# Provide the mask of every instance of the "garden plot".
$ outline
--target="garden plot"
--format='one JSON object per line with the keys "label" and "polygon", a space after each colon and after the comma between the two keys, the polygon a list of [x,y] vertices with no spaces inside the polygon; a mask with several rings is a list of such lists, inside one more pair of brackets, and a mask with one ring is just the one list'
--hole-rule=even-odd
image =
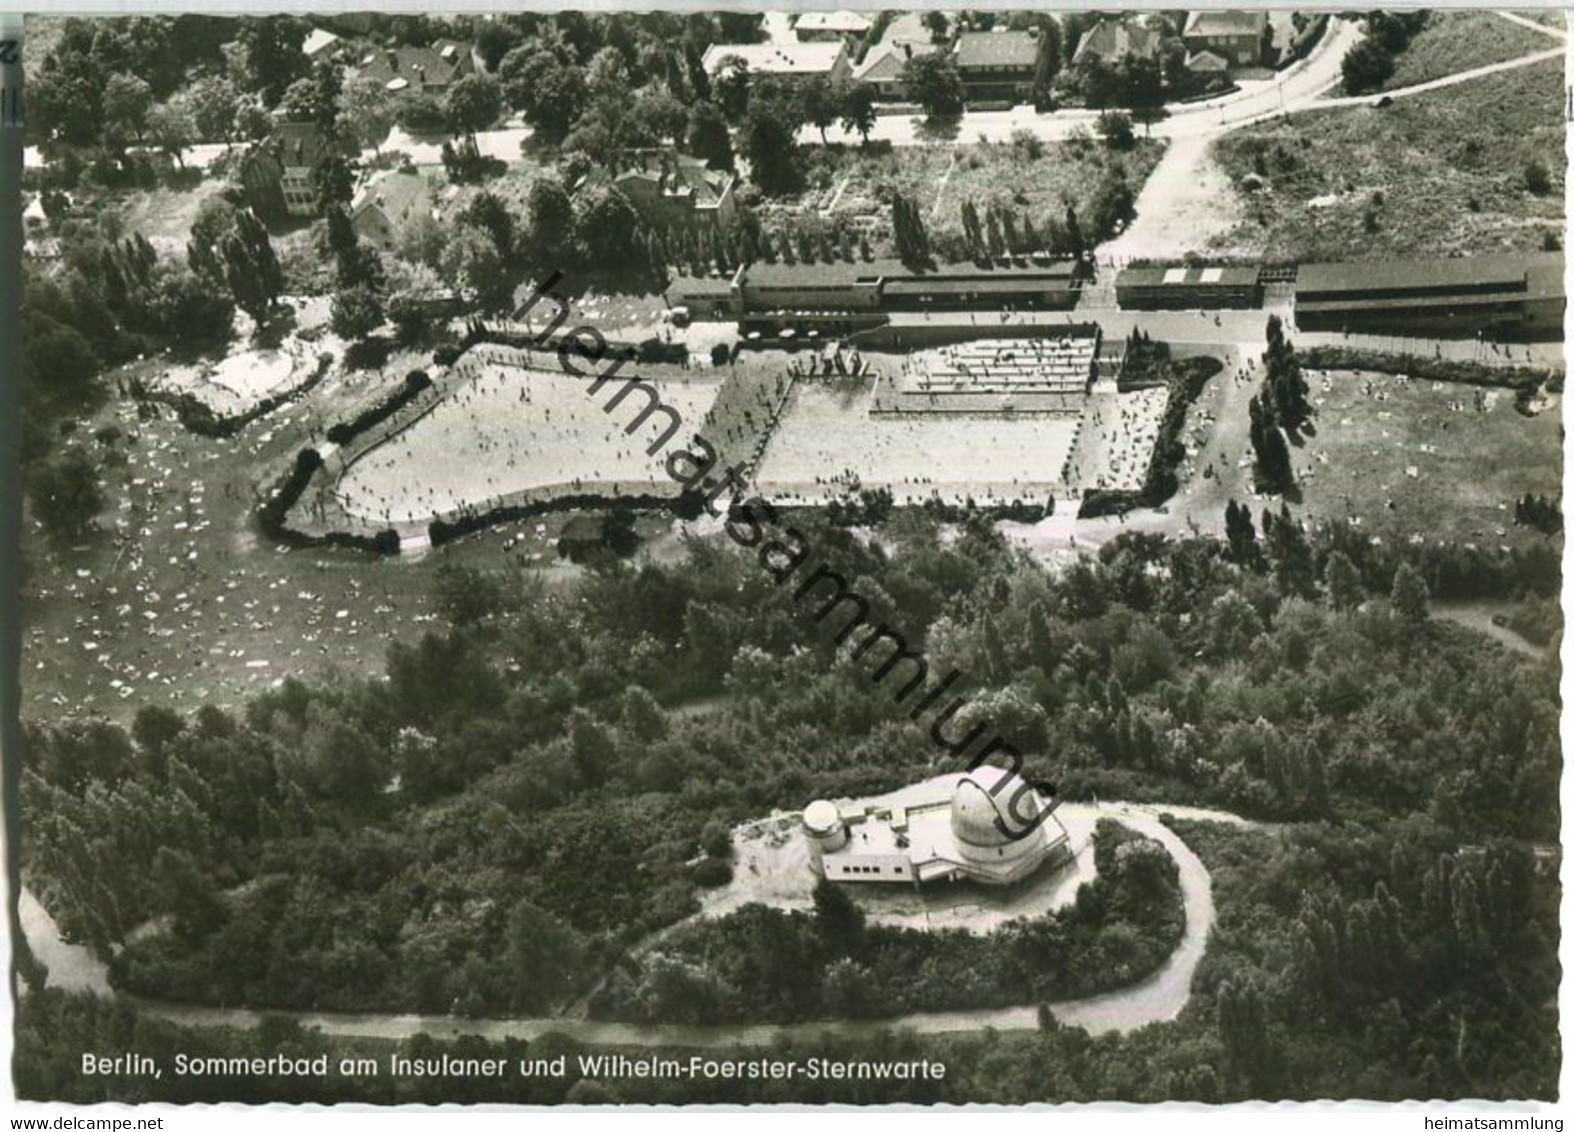
{"label": "garden plot", "polygon": [[698,430],[720,387],[720,378],[639,375],[659,389],[662,400],[682,417],[683,427],[655,457],[645,451],[669,426],[664,414],[654,414],[629,436],[623,429],[643,411],[648,399],[636,392],[608,413],[603,407],[622,383],[614,381],[592,396],[589,380],[493,359],[458,370],[445,397],[427,413],[356,460],[343,473],[335,490],[341,507],[356,517],[390,523],[412,523],[462,511],[585,493],[606,495],[673,494],[677,488],[665,469],[665,458]]}
{"label": "garden plot", "polygon": [[286,395],[310,381],[317,371],[318,359],[298,343],[292,342],[278,349],[250,350],[229,355],[217,363],[173,367],[154,377],[150,383],[152,390],[167,395],[191,397],[222,420],[245,416],[267,401]]}
{"label": "garden plot", "polygon": [[934,497],[947,502],[1045,502],[1063,488],[1063,472],[1079,426],[1074,417],[1038,415],[961,416],[953,414],[870,415],[873,379],[833,383],[798,382],[765,452],[756,481],[765,497],[787,504],[820,504],[854,489],[888,488],[898,504],[915,504]]}

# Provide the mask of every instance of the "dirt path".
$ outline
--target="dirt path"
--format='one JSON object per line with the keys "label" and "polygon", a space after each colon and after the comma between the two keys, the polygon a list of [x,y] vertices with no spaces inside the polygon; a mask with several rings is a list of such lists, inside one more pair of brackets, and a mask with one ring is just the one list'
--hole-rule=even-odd
{"label": "dirt path", "polygon": [[[183,1025],[255,1028],[265,1015],[291,1017],[303,1026],[329,1034],[399,1040],[421,1033],[446,1040],[472,1034],[494,1040],[510,1037],[530,1040],[552,1032],[590,1044],[669,1045],[703,1048],[767,1045],[781,1038],[823,1035],[867,1035],[895,1029],[932,1033],[993,1029],[1032,1030],[1038,1026],[1037,1006],[911,1014],[891,1019],[754,1025],[629,1024],[574,1018],[464,1019],[447,1016],[258,1011],[156,1002],[115,992],[109,987],[106,968],[83,947],[64,942],[48,913],[24,891],[22,925],[35,954],[49,964],[51,983],[119,998],[136,1006],[143,1013]],[[1086,1028],[1090,1033],[1125,1032],[1176,1017],[1189,998],[1191,983],[1216,917],[1210,878],[1200,859],[1159,818],[1161,811],[1190,819],[1249,825],[1244,819],[1224,811],[1118,803],[1089,807],[1095,817],[1110,817],[1162,843],[1176,861],[1185,916],[1182,943],[1157,972],[1131,986],[1099,997],[1051,1005],[1061,1021]]]}

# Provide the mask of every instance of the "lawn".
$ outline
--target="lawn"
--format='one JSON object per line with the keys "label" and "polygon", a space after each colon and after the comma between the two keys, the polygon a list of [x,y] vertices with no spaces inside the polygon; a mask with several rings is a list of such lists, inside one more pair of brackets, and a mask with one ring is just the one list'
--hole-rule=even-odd
{"label": "lawn", "polygon": [[894,191],[918,203],[932,244],[938,253],[960,254],[962,234],[961,205],[971,199],[982,217],[990,203],[1031,221],[1040,235],[1063,222],[1067,205],[1074,207],[1089,238],[1101,186],[1112,172],[1124,178],[1134,198],[1163,154],[1164,142],[1139,138],[1132,150],[1113,154],[1101,144],[1087,138],[1055,143],[992,143],[874,148],[840,146],[806,147],[803,151],[810,164],[807,191],[795,200],[768,206],[767,215],[793,212],[837,218],[877,217],[877,251],[892,250],[888,203]]}
{"label": "lawn", "polygon": [[1426,26],[1396,58],[1395,72],[1382,89],[1392,90],[1432,80],[1448,75],[1546,50],[1557,45],[1556,40],[1488,11],[1439,11],[1431,12]]}
{"label": "lawn", "polygon": [[[1557,59],[1393,102],[1388,108],[1348,107],[1307,114],[1225,135],[1213,150],[1242,203],[1242,221],[1214,242],[1216,252],[1274,259],[1377,258],[1542,249],[1549,236],[1561,241],[1564,221],[1562,202],[1565,176],[1562,69]],[[1537,196],[1526,187],[1525,168],[1534,159],[1550,171],[1550,191]]]}
{"label": "lawn", "polygon": [[1474,543],[1487,548],[1518,542],[1524,530],[1513,525],[1513,501],[1527,492],[1561,496],[1560,405],[1555,404],[1531,418],[1516,410],[1512,391],[1346,371],[1309,373],[1317,434],[1291,452],[1307,513],[1322,518],[1348,518],[1376,534]]}

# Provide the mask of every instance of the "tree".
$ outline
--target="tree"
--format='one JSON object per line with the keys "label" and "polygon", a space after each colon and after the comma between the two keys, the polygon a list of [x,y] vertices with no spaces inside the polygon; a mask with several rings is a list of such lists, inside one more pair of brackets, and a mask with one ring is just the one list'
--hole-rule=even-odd
{"label": "tree", "polygon": [[334,295],[331,305],[331,325],[334,332],[347,340],[361,340],[367,338],[384,323],[384,313],[380,297],[372,287],[363,283],[339,289]]}
{"label": "tree", "polygon": [[817,926],[828,945],[838,952],[846,953],[855,950],[862,939],[865,927],[865,916],[843,888],[821,876],[816,882],[813,892],[813,899]]}
{"label": "tree", "polygon": [[185,104],[176,99],[154,106],[148,113],[145,123],[145,142],[171,157],[183,169],[183,150],[198,140],[198,130],[194,117]]}
{"label": "tree", "polygon": [[1380,43],[1368,37],[1363,39],[1347,52],[1341,64],[1344,89],[1351,94],[1357,94],[1378,88],[1393,75],[1395,64],[1393,54]]}
{"label": "tree", "polygon": [[1391,597],[1394,609],[1404,620],[1412,624],[1418,624],[1427,620],[1429,595],[1427,584],[1419,571],[1408,562],[1402,562],[1395,573]]}
{"label": "tree", "polygon": [[863,145],[868,145],[869,136],[877,121],[876,104],[873,88],[867,83],[853,82],[842,87],[841,110],[841,124],[844,130],[857,132]]}
{"label": "tree", "polygon": [[134,141],[140,142],[146,129],[147,117],[152,106],[152,92],[148,83],[134,74],[117,73],[109,76],[103,88],[103,135],[107,144],[122,148]]}
{"label": "tree", "polygon": [[819,131],[822,145],[826,143],[826,131],[836,120],[839,109],[836,93],[829,79],[823,75],[813,75],[803,81],[801,92],[801,103],[806,120]]}
{"label": "tree", "polygon": [[239,52],[240,73],[244,76],[247,89],[260,93],[267,107],[276,105],[288,87],[308,70],[310,63],[302,48],[307,31],[305,24],[297,18],[288,16],[270,16],[241,21],[235,44]]}
{"label": "tree", "polygon": [[579,255],[575,216],[572,200],[562,182],[553,177],[541,177],[532,182],[527,198],[528,252],[538,264],[554,266],[576,263]]}
{"label": "tree", "polygon": [[901,74],[901,81],[908,93],[924,110],[927,117],[933,119],[958,117],[963,111],[965,103],[964,90],[956,64],[950,56],[938,52],[912,57],[904,63]]}
{"label": "tree", "polygon": [[783,92],[772,91],[762,85],[751,99],[743,128],[746,150],[751,166],[753,179],[761,190],[769,194],[779,194],[795,190],[800,182],[800,171],[796,164],[797,152],[796,134],[801,121],[795,101]]}
{"label": "tree", "polygon": [[689,108],[686,138],[686,147],[689,153],[706,161],[711,168],[730,171],[736,168],[729,130],[725,120],[718,108],[710,101],[697,101]]}
{"label": "tree", "polygon": [[354,198],[355,175],[348,161],[338,153],[330,153],[319,162],[312,172],[312,181],[319,198],[319,211],[325,213],[328,208],[349,206]]}
{"label": "tree", "polygon": [[485,75],[471,74],[460,79],[449,88],[443,103],[445,122],[452,132],[462,135],[473,144],[476,132],[490,127],[501,114],[503,106],[502,90],[497,81]]}
{"label": "tree", "polygon": [[577,215],[577,229],[583,233],[586,251],[594,262],[615,263],[621,259],[627,262],[636,243],[636,236],[641,227],[640,217],[625,194],[614,186],[595,190],[581,197]]}
{"label": "tree", "polygon": [[34,463],[28,470],[25,483],[34,518],[40,522],[48,535],[62,539],[79,538],[94,530],[94,519],[106,503],[98,482],[99,470],[88,451],[80,447],[72,447],[56,459]]}
{"label": "tree", "polygon": [[930,32],[931,42],[938,45],[946,41],[949,31],[949,21],[945,13],[938,10],[927,10],[921,18],[922,25]]}
{"label": "tree", "polygon": [[1364,590],[1359,572],[1347,555],[1340,551],[1335,551],[1330,554],[1324,569],[1324,583],[1327,590],[1329,604],[1338,611],[1347,612],[1359,606],[1363,598]]}
{"label": "tree", "polygon": [[339,131],[348,137],[359,150],[369,147],[380,152],[380,147],[394,125],[396,115],[392,99],[383,84],[363,76],[359,76],[343,88],[339,106]]}
{"label": "tree", "polygon": [[891,206],[894,238],[898,255],[906,263],[925,263],[931,258],[928,236],[918,207],[900,193],[893,193]]}
{"label": "tree", "polygon": [[1097,121],[1097,130],[1109,148],[1113,150],[1127,150],[1134,146],[1136,141],[1130,115],[1121,111],[1106,111],[1101,113]]}

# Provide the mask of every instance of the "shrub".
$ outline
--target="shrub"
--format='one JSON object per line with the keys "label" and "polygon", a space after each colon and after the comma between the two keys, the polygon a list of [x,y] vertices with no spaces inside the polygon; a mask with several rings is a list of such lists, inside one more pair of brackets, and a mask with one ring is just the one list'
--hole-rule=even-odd
{"label": "shrub", "polygon": [[714,857],[709,857],[694,867],[690,877],[696,885],[706,888],[715,888],[729,883],[732,877],[732,867],[727,861]]}
{"label": "shrub", "polygon": [[1527,191],[1538,196],[1546,195],[1551,189],[1551,181],[1549,172],[1546,165],[1538,159],[1531,159],[1524,167],[1524,181]]}

